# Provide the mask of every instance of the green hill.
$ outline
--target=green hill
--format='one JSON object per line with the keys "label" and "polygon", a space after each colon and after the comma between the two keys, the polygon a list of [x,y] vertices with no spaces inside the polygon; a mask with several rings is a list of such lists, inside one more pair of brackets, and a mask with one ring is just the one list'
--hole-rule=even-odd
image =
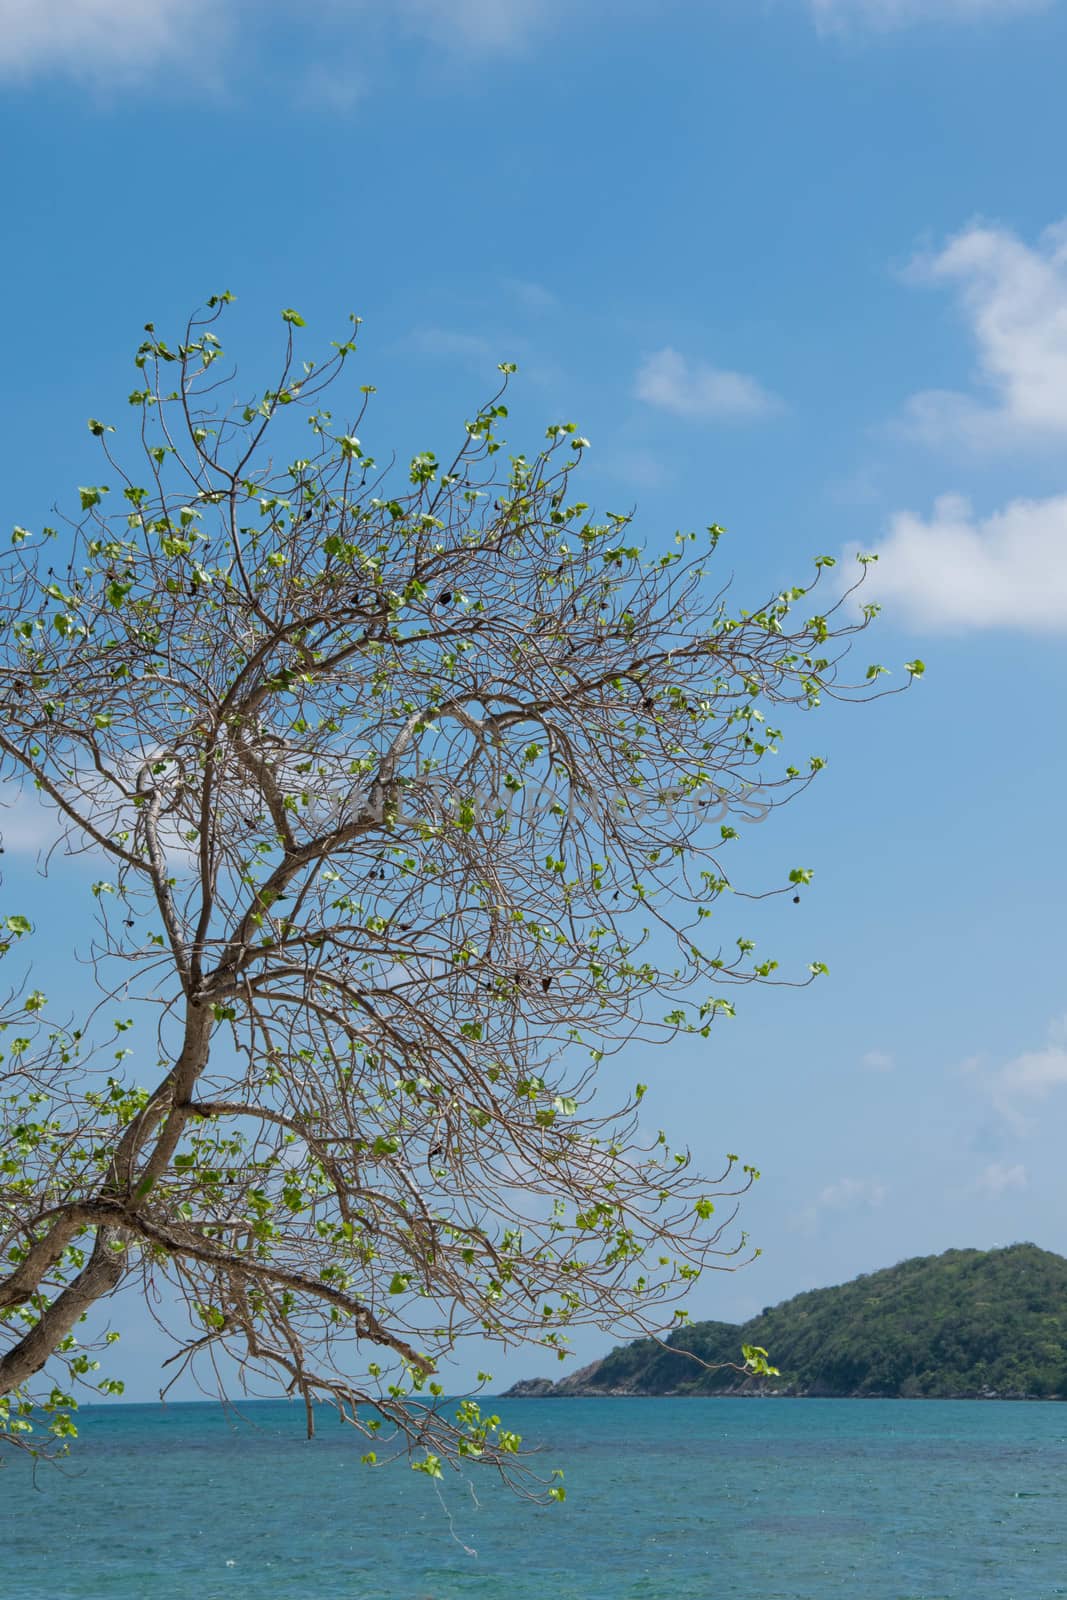
{"label": "green hill", "polygon": [[[662,1345],[648,1338],[620,1348],[558,1383],[538,1379],[514,1385],[511,1395],[706,1395],[762,1391],[805,1396],[1067,1398],[1067,1260],[1028,1243],[990,1251],[952,1250],[938,1256],[912,1259],[835,1287],[803,1293],[740,1325],[708,1321],[679,1329]],[[741,1363],[741,1344],[764,1346],[781,1374],[778,1378],[748,1379],[726,1366],[709,1371],[682,1353],[690,1350],[707,1363]]]}

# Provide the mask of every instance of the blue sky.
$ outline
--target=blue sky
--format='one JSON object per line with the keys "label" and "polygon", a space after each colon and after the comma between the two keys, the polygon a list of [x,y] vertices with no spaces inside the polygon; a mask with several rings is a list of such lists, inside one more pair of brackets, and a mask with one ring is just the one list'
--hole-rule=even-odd
{"label": "blue sky", "polygon": [[[840,708],[811,726],[808,745],[831,759],[821,781],[785,815],[745,836],[749,877],[769,879],[800,860],[817,874],[803,907],[762,912],[753,931],[782,958],[827,960],[831,980],[806,992],[751,992],[709,1049],[629,1061],[662,1122],[686,1132],[706,1165],[733,1148],[764,1170],[745,1219],[764,1256],[744,1273],[699,1284],[692,1313],[740,1318],[785,1295],[921,1252],[1026,1239],[1067,1252],[1063,1135],[1067,1096],[1063,811],[1067,600],[1067,100],[1067,3],[1015,0],[625,0],[568,7],[550,0],[396,0],[390,7],[331,0],[316,8],[222,0],[0,0],[4,224],[4,507],[8,521],[34,525],[91,470],[87,415],[119,417],[143,321],[172,326],[211,291],[236,293],[234,344],[254,371],[286,305],[298,307],[323,343],[362,314],[361,381],[375,383],[374,448],[444,447],[492,382],[497,360],[519,362],[510,440],[529,447],[551,419],[574,416],[590,439],[589,492],[608,506],[636,503],[647,535],[719,520],[741,598],[803,577],[810,555],[877,549],[878,660],[926,659],[924,684],[867,712]],[[11,819],[4,894],[59,910],[65,885],[34,879],[34,828]],[[126,1320],[137,1395],[153,1393],[161,1343],[135,1312]]]}

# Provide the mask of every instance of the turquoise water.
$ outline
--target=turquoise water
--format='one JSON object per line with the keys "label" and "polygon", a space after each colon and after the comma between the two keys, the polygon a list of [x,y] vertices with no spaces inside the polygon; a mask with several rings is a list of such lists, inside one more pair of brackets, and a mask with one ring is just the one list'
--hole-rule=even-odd
{"label": "turquoise water", "polygon": [[111,1407],[86,1412],[72,1465],[31,1472],[17,1459],[0,1474],[3,1537],[0,1594],[21,1600],[448,1600],[825,1600],[1036,1600],[1067,1594],[1067,1404],[606,1399],[500,1403],[505,1420],[567,1473],[568,1503],[543,1509],[514,1501],[486,1476],[434,1484],[404,1467],[362,1468],[353,1436],[326,1420],[315,1442],[302,1439],[300,1409],[283,1404],[248,1405],[242,1422],[204,1405]]}

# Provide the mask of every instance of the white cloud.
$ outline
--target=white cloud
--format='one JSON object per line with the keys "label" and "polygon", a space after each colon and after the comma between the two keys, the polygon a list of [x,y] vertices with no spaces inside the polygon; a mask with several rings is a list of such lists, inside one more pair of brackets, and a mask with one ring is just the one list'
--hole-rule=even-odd
{"label": "white cloud", "polygon": [[895,1064],[893,1056],[881,1050],[870,1050],[862,1057],[861,1064],[866,1070],[876,1072],[883,1072],[892,1070]]}
{"label": "white cloud", "polygon": [[[443,43],[453,43],[458,36],[466,45],[490,49],[510,49],[525,44],[541,24],[565,20],[567,13],[557,0],[394,0],[394,7]],[[856,22],[881,28],[935,21],[973,22],[1015,17],[1047,10],[1055,0],[807,0],[820,31],[832,31]],[[631,16],[647,16],[655,8],[646,0],[625,7]],[[603,9],[617,21],[621,0],[613,0],[613,7]]]}
{"label": "white cloud", "polygon": [[909,275],[913,281],[954,287],[977,348],[980,396],[948,390],[922,391],[908,401],[903,425],[906,432],[934,444],[982,448],[1044,444],[1067,436],[1067,224],[1061,223],[1045,231],[1033,249],[1005,228],[975,224],[950,241],[942,251],[913,262]]}
{"label": "white cloud", "polygon": [[209,27],[213,50],[218,48],[220,32],[226,32],[227,5],[209,5],[208,0],[0,0],[0,77],[19,78],[47,68],[88,77],[106,75],[109,79],[123,81],[141,76],[162,62],[203,45],[204,31]]}
{"label": "white cloud", "polygon": [[10,854],[36,857],[56,844],[61,838],[63,829],[55,809],[45,804],[34,792],[27,790],[0,808],[0,847]]}
{"label": "white cloud", "polygon": [[[113,83],[149,78],[155,70],[195,51],[202,85],[205,39],[213,65],[217,67],[229,37],[243,24],[246,37],[271,17],[307,19],[299,0],[277,0],[255,9],[237,0],[27,0],[0,0],[0,77],[19,79],[40,72],[56,72]],[[358,24],[361,35],[408,35],[428,41],[440,53],[466,56],[515,54],[535,42],[538,36],[566,28],[568,13],[560,0],[394,0],[386,7],[372,0],[323,0],[313,21],[323,24],[321,59],[302,98],[312,97],[316,84],[323,90],[316,102],[346,112],[360,95],[337,74],[329,33]],[[833,32],[855,25],[882,29],[929,20],[977,21],[1044,10],[1054,0],[805,0],[820,32]],[[633,0],[622,8],[624,16],[640,23],[652,13],[651,0]],[[599,0],[605,22],[618,27],[621,0],[609,7]]]}
{"label": "white cloud", "polygon": [[996,1198],[1010,1189],[1022,1189],[1027,1186],[1028,1180],[1026,1168],[1021,1164],[1008,1165],[1002,1162],[992,1162],[984,1168],[977,1181],[977,1189]]}
{"label": "white cloud", "polygon": [[345,65],[336,65],[323,62],[312,66],[303,72],[296,87],[296,97],[300,104],[314,111],[346,115],[367,98],[369,91],[369,79]]}
{"label": "white cloud", "polygon": [[637,398],[688,420],[749,420],[766,416],[780,409],[780,401],[749,375],[715,367],[699,361],[691,363],[675,349],[666,347],[648,357],[637,373],[635,388]]}
{"label": "white cloud", "polygon": [[879,563],[868,568],[864,594],[899,607],[916,625],[967,629],[1007,627],[1047,633],[1067,631],[1067,494],[1042,499],[1016,500],[985,518],[976,517],[966,500],[955,495],[938,498],[929,519],[907,510],[893,516],[888,537],[875,550]]}
{"label": "white cloud", "polygon": [[858,23],[883,29],[925,22],[974,22],[1014,17],[1047,9],[1053,0],[810,0],[816,23],[822,30],[836,30]]}
{"label": "white cloud", "polygon": [[542,0],[394,0],[394,9],[404,16],[411,27],[447,46],[461,45],[469,49],[489,52],[510,51],[523,46],[556,9]]}
{"label": "white cloud", "polygon": [[53,804],[27,787],[0,807],[0,854],[32,861],[42,866],[54,849],[62,859],[64,872],[69,870],[73,861],[84,861],[98,866],[102,857],[98,847],[62,814]]}
{"label": "white cloud", "polygon": [[515,278],[504,279],[505,286],[524,309],[533,313],[539,313],[556,309],[559,304],[558,297],[543,285],[534,281]]}
{"label": "white cloud", "polygon": [[812,1233],[825,1213],[868,1211],[880,1208],[887,1196],[887,1188],[879,1180],[844,1177],[825,1187],[811,1204],[795,1215],[790,1227]]}
{"label": "white cloud", "polygon": [[[461,360],[481,365],[494,359],[492,346],[484,337],[436,327],[417,329],[407,338],[408,345],[419,353],[430,356]],[[496,362],[506,358],[496,356]]]}
{"label": "white cloud", "polygon": [[1029,1102],[1045,1100],[1054,1090],[1067,1086],[1067,1046],[1051,1041],[1044,1049],[1022,1053],[1000,1070],[997,1088],[999,1096],[1005,1104],[1017,1105],[1020,1101]]}
{"label": "white cloud", "polygon": [[[466,48],[487,51],[511,51],[527,45],[537,32],[552,24],[566,23],[567,11],[555,0],[394,0],[394,8],[414,27],[447,46],[461,45]],[[974,22],[1012,18],[1047,10],[1055,0],[807,0],[819,32],[834,32],[855,24],[884,29],[926,22]],[[637,0],[624,10],[639,20],[655,11],[649,0]],[[615,24],[619,23],[620,0],[613,0],[613,5],[602,9]]]}
{"label": "white cloud", "polygon": [[[1056,445],[1061,450],[1067,435],[1067,222],[1046,230],[1033,247],[1002,227],[974,223],[937,252],[913,262],[909,276],[915,281],[951,286],[957,293],[977,354],[977,391],[926,390],[910,397],[902,429],[927,443],[982,450]],[[1047,633],[1067,631],[1067,495],[1016,499],[985,517],[975,515],[967,501],[951,494],[936,501],[929,517],[903,510],[891,519],[888,535],[877,550],[880,565],[868,573],[868,592],[896,604],[917,624],[962,629],[1007,627]]]}
{"label": "white cloud", "polygon": [[874,1179],[857,1179],[846,1177],[823,1189],[816,1203],[819,1209],[844,1210],[858,1206],[864,1209],[875,1209],[883,1203],[887,1192],[884,1185]]}
{"label": "white cloud", "polygon": [[1067,1015],[1053,1021],[1048,1027],[1044,1046],[1021,1053],[994,1069],[973,1068],[970,1073],[1004,1122],[1017,1135],[1031,1134],[1035,1127],[1033,1116],[1037,1107],[1059,1091],[1067,1088]]}
{"label": "white cloud", "polygon": [[[248,18],[268,20],[271,11],[283,20],[303,15],[298,0],[276,0],[270,10],[246,10],[237,0],[0,0],[0,77],[21,78],[45,71],[115,82],[147,78],[159,67],[195,53],[202,72],[205,41],[215,64],[230,36],[243,21],[246,34],[252,33]],[[305,98],[320,88],[319,103],[347,111],[360,95],[335,68],[335,52],[330,45],[330,27],[340,22],[350,27],[356,13],[364,28],[423,37],[438,47],[468,55],[511,53],[527,45],[541,28],[563,14],[559,6],[539,0],[396,0],[384,10],[367,0],[327,0],[314,19],[323,24],[321,61],[311,69]]]}
{"label": "white cloud", "polygon": [[516,363],[524,381],[543,386],[558,386],[562,380],[561,370],[522,335],[506,331],[490,337],[437,326],[425,326],[414,330],[402,340],[403,347],[420,355],[460,364],[473,370],[484,380],[496,386],[502,381],[498,367],[505,362]]}

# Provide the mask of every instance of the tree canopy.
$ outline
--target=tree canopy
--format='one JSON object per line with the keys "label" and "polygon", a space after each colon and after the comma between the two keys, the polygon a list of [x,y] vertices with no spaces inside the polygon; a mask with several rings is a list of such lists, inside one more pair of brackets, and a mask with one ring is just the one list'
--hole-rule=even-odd
{"label": "tree canopy", "polygon": [[[665,1343],[646,1339],[621,1348],[556,1386],[559,1393],[712,1394],[764,1387],[764,1378],[740,1374],[732,1364],[744,1344],[770,1349],[776,1370],[765,1386],[794,1395],[925,1398],[1067,1398],[1067,1260],[1028,1243],[992,1250],[950,1250],[938,1256],[914,1258],[838,1286],[805,1292],[739,1325],[698,1321],[673,1332]],[[547,1393],[553,1386],[535,1381],[516,1386],[516,1392]]]}
{"label": "tree canopy", "polygon": [[[78,1337],[90,1308],[131,1281],[175,1306],[172,1374],[230,1351],[248,1384],[262,1377],[313,1403],[326,1398],[373,1443],[393,1435],[431,1475],[460,1455],[513,1468],[519,1441],[472,1399],[446,1408],[438,1367],[467,1335],[564,1351],[569,1328],[656,1328],[702,1268],[739,1260],[735,1199],[755,1175],[730,1155],[710,1178],[639,1119],[640,1094],[595,1090],[599,1062],[628,1045],[707,1035],[736,984],[809,981],[822,967],[785,975],[745,937],[718,944],[715,902],[745,892],[731,865],[745,819],[762,818],[810,782],[821,760],[786,765],[779,754],[782,710],[881,692],[877,665],[848,678],[843,657],[876,608],[810,598],[831,559],[819,558],[810,582],[735,611],[712,575],[718,526],[656,548],[636,538],[629,513],[594,514],[575,488],[587,441],[566,422],[532,456],[502,454],[505,387],[466,424],[451,458],[420,452],[403,471],[378,465],[359,438],[371,390],[347,385],[356,328],[320,366],[296,356],[302,318],[285,311],[286,355],[270,388],[238,403],[217,333],[229,296],[214,297],[172,348],[149,326],[137,356],[133,438],[96,419],[101,482],[80,488],[80,515],[59,529],[17,530],[0,566],[0,762],[8,802],[27,790],[57,815],[66,852],[95,862],[80,957],[91,961],[102,998],[92,1016],[72,1022],[38,989],[12,991],[3,1014],[0,1319],[3,1426],[13,1440],[73,1432],[74,1382],[118,1388]],[[61,955],[70,929],[34,928],[30,906],[5,910],[4,950],[44,937]],[[798,867],[774,891],[798,895],[812,874]],[[333,390],[351,410],[341,421],[326,407]]]}

